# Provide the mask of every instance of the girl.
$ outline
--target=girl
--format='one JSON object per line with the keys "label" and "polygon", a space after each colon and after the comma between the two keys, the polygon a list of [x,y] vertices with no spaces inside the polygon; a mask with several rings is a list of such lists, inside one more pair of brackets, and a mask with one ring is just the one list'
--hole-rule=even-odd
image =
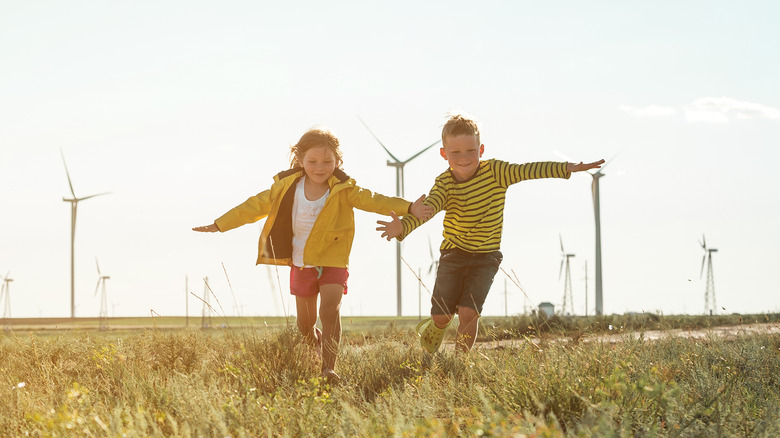
{"label": "girl", "polygon": [[[257,264],[290,265],[290,291],[296,298],[297,326],[306,340],[315,346],[322,361],[322,376],[332,382],[338,382],[339,376],[334,372],[341,334],[340,307],[342,295],[347,294],[348,260],[355,232],[353,208],[385,215],[395,212],[410,213],[422,220],[430,219],[434,208],[423,205],[424,195],[412,204],[400,198],[382,196],[357,186],[355,181],[341,170],[342,156],[337,137],[326,128],[311,128],[291,149],[291,168],[276,175],[271,188],[252,197],[215,220],[213,224],[192,228],[200,232],[223,232],[268,217],[261,232]],[[322,324],[322,332],[316,327],[318,294],[320,298],[319,315]]]}

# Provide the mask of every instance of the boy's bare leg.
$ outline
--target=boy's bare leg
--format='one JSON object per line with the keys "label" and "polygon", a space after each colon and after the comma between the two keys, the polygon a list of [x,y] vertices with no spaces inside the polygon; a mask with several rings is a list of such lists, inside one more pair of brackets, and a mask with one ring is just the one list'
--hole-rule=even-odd
{"label": "boy's bare leg", "polygon": [[431,316],[434,323],[436,327],[441,329],[447,327],[447,326],[453,318],[453,315],[443,314],[432,314]]}
{"label": "boy's bare leg", "polygon": [[302,297],[296,296],[296,306],[297,316],[296,320],[299,330],[309,344],[320,350],[318,343],[316,331],[317,311],[317,295],[307,297]]}
{"label": "boy's bare leg", "polygon": [[323,370],[335,368],[341,335],[340,304],[343,296],[344,286],[336,284],[329,284],[320,286],[320,291],[321,301],[319,313],[323,329],[323,362],[322,366]]}
{"label": "boy's bare leg", "polygon": [[456,343],[456,351],[463,353],[468,353],[475,343],[477,337],[479,322],[479,315],[476,310],[468,307],[461,306],[458,308],[459,322]]}

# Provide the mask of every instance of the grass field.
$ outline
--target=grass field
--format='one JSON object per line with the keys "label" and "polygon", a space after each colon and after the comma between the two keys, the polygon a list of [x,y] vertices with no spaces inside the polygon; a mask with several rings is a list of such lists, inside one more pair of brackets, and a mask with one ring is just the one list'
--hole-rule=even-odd
{"label": "grass field", "polygon": [[[148,328],[97,330],[97,321],[90,329],[16,329],[0,337],[0,431],[9,436],[596,436],[780,436],[780,336],[777,331],[737,332],[725,337],[707,331],[702,337],[662,336],[655,341],[639,335],[651,330],[693,329],[731,322],[777,328],[778,315],[728,316],[722,321],[704,317],[665,317],[630,315],[584,319],[485,318],[481,345],[466,358],[446,349],[433,356],[423,352],[411,331],[418,318],[344,319],[345,332],[338,367],[344,383],[332,388],[318,378],[319,365],[313,352],[301,343],[297,330],[283,320],[223,321],[227,327],[213,330],[181,329],[183,320],[149,323],[149,317],[121,325]],[[601,342],[600,334],[616,333],[621,342]],[[500,340],[514,340],[511,348],[500,345]]]}
{"label": "grass field", "polygon": [[[513,336],[547,332],[559,334],[569,334],[575,331],[591,333],[603,333],[613,331],[610,327],[626,330],[702,329],[711,327],[780,322],[780,314],[766,314],[744,315],[734,314],[709,316],[638,314],[584,317],[580,316],[566,317],[557,316],[541,319],[523,315],[510,317],[485,317],[481,319],[483,327],[499,326],[512,331]],[[3,327],[9,327],[17,332],[54,332],[78,330],[94,330],[100,328],[100,318],[15,318],[8,320],[1,320]],[[203,321],[200,316],[155,316],[146,317],[130,317],[108,318],[104,321],[111,331],[154,329],[172,330],[187,328],[201,328]],[[342,322],[345,331],[357,331],[368,332],[386,328],[393,329],[411,329],[420,321],[418,317],[373,317],[343,317]],[[232,316],[212,316],[206,325],[210,328],[229,328],[278,327],[293,323],[295,317],[263,316],[240,317]]]}

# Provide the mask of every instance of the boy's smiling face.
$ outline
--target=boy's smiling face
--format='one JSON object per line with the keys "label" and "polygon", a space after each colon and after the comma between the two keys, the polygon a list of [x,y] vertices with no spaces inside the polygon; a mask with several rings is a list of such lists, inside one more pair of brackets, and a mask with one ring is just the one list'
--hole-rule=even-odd
{"label": "boy's smiling face", "polygon": [[443,146],[440,151],[441,156],[447,160],[450,168],[456,181],[465,181],[474,176],[480,163],[480,159],[484,151],[484,145],[478,143],[476,135],[462,134],[463,135],[446,136],[443,141]]}

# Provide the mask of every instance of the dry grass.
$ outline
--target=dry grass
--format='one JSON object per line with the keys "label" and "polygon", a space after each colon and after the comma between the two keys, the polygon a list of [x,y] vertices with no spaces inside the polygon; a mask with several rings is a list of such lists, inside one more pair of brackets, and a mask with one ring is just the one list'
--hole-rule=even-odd
{"label": "dry grass", "polygon": [[[725,339],[713,336],[702,339],[667,337],[652,342],[627,335],[623,343],[521,343],[515,348],[478,349],[468,359],[446,352],[431,356],[424,353],[407,330],[386,329],[364,337],[357,333],[346,335],[338,366],[345,383],[332,388],[317,378],[319,368],[314,353],[300,344],[300,337],[291,326],[273,329],[168,332],[152,330],[120,337],[107,333],[73,333],[41,338],[36,335],[0,337],[0,424],[0,429],[11,435],[52,436],[425,436],[485,435],[574,436],[775,436],[780,434],[780,336],[773,334],[748,334]],[[510,326],[491,330],[512,331]]]}

